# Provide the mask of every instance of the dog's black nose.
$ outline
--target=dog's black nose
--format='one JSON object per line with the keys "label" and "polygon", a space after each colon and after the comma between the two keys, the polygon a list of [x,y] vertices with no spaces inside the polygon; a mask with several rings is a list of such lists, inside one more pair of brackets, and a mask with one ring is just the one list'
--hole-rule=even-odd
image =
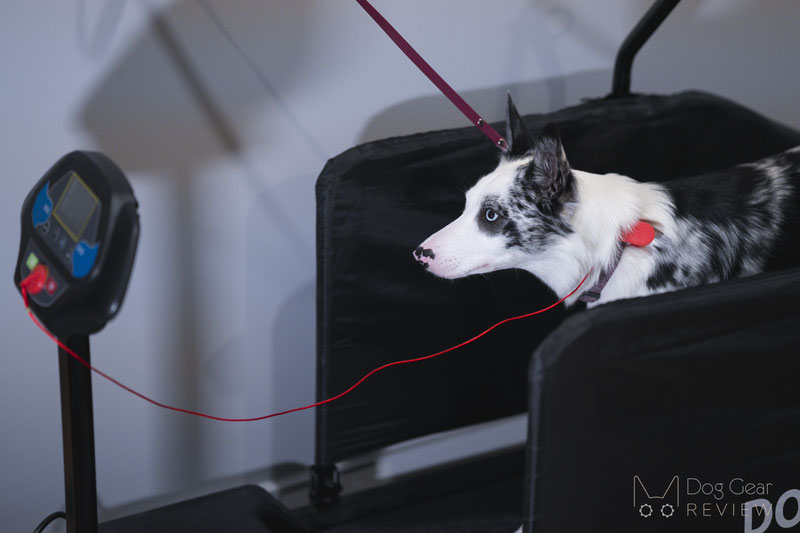
{"label": "dog's black nose", "polygon": [[417,262],[424,267],[428,268],[428,263],[436,256],[431,249],[421,247],[423,246],[419,246],[414,250],[413,255]]}

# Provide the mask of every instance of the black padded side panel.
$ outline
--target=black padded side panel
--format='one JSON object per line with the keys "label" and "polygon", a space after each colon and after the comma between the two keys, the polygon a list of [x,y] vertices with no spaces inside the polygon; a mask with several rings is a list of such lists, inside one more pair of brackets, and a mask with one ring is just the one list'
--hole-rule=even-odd
{"label": "black padded side panel", "polygon": [[[774,506],[786,490],[800,488],[800,396],[797,385],[800,374],[800,268],[652,297],[608,304],[569,318],[538,347],[530,371],[530,415],[525,515],[527,532],[634,531],[730,532],[744,530],[741,503],[763,496]],[[763,484],[767,494],[738,494],[747,483]],[[797,511],[797,502],[788,502],[784,514],[790,520]],[[675,490],[661,498],[677,475]],[[763,522],[762,514],[753,523],[754,531]],[[643,487],[638,487],[633,476],[639,476]]]}

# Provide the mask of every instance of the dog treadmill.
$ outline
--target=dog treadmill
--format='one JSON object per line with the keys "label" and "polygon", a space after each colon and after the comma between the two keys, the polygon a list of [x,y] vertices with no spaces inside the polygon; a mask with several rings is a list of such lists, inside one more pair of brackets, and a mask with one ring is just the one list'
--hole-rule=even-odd
{"label": "dog treadmill", "polygon": [[[635,501],[634,476],[662,503],[671,497],[663,491],[677,475],[682,489],[688,480],[727,482],[734,474],[748,481],[772,482],[774,491],[765,497],[774,504],[783,492],[800,484],[800,395],[796,385],[800,371],[800,257],[791,255],[784,268],[753,277],[603,305],[591,310],[558,308],[537,317],[511,323],[470,346],[416,366],[398,367],[375,375],[355,392],[316,410],[316,463],[310,468],[311,504],[289,511],[259,487],[242,487],[102,524],[101,531],[114,533],[180,531],[385,533],[390,532],[512,533],[523,523],[526,532],[641,531],[741,531],[741,516],[686,517],[689,501],[670,502],[674,514],[653,499]],[[423,272],[410,254],[421,240],[461,214],[464,190],[496,165],[498,152],[475,128],[465,127],[376,141],[350,149],[327,163],[317,181],[317,396],[320,400],[339,393],[379,364],[436,351],[470,337],[503,318],[545,307],[557,298],[530,274],[504,271],[450,285]],[[616,171],[647,182],[695,175],[767,156],[800,144],[800,133],[717,96],[698,92],[663,95],[630,94],[630,68],[636,52],[678,2],[658,0],[627,38],[618,55],[611,95],[552,113],[525,117],[530,132],[537,135],[549,121],[558,124],[566,151],[574,168],[600,173]],[[352,492],[336,465],[406,440],[528,412],[528,444],[448,465],[362,492]],[[644,518],[639,508],[646,502],[654,513]]]}

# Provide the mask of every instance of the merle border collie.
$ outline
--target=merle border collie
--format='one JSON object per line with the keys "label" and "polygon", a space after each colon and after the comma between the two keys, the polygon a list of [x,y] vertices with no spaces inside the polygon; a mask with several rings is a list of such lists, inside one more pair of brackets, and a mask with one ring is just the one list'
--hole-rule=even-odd
{"label": "merle border collie", "polygon": [[[690,178],[682,178],[660,184],[639,182],[620,174],[595,174],[571,168],[556,129],[552,124],[535,140],[527,130],[509,95],[507,106],[506,136],[508,148],[495,170],[482,178],[467,192],[464,211],[457,219],[428,238],[413,252],[415,259],[436,276],[451,279],[513,267],[531,272],[560,296],[570,293],[589,274],[581,288],[565,302],[570,305],[580,299],[588,302],[588,306],[761,273],[783,245],[798,248],[796,236],[800,227],[800,147],[754,162]],[[645,246],[627,246],[620,237],[644,222],[655,238]]]}

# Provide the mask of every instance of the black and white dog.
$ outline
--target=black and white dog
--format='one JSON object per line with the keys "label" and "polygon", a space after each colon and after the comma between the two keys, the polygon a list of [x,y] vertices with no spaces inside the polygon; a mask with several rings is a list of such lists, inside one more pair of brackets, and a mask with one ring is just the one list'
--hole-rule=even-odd
{"label": "black and white dog", "polygon": [[[423,242],[414,252],[415,259],[435,275],[449,279],[514,267],[532,272],[560,296],[570,293],[589,272],[585,284],[565,302],[569,305],[582,298],[591,306],[620,299],[647,295],[762,272],[781,251],[781,246],[792,246],[796,255],[800,222],[800,147],[751,163],[739,165],[726,170],[660,184],[639,182],[618,174],[599,175],[571,169],[557,131],[551,124],[536,141],[530,136],[509,95],[506,124],[508,149],[495,170],[478,181],[466,194],[465,208],[461,216]],[[624,246],[619,237],[643,221],[655,229],[655,238],[647,247]]]}

